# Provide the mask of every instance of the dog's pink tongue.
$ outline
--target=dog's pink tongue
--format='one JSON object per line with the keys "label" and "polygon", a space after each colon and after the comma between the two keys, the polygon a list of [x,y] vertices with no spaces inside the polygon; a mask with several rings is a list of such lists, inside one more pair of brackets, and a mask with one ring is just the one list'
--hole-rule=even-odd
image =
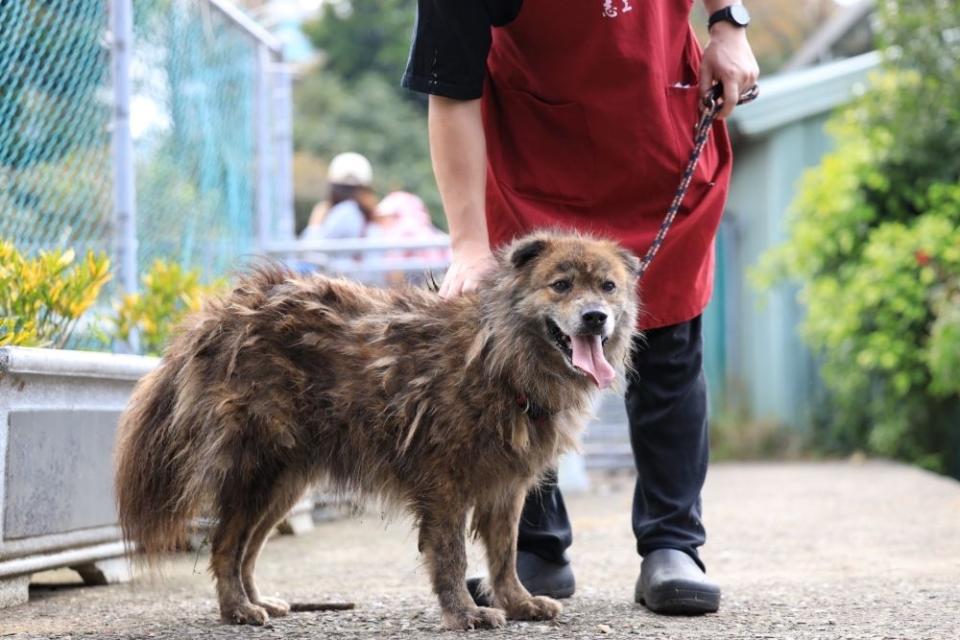
{"label": "dog's pink tongue", "polygon": [[591,376],[599,388],[604,389],[610,386],[616,376],[616,372],[606,359],[603,352],[601,339],[599,335],[571,336],[573,355],[573,364]]}

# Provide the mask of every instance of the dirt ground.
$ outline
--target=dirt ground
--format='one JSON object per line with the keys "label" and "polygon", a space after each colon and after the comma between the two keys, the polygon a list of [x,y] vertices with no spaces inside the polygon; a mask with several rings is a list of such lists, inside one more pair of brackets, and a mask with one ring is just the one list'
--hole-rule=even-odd
{"label": "dirt ground", "polygon": [[[657,617],[631,601],[639,566],[628,521],[633,479],[627,476],[596,478],[591,492],[567,498],[575,529],[574,562],[579,589],[555,624],[509,622],[505,630],[472,632],[474,637],[703,639],[754,638],[960,639],[960,483],[902,466],[879,462],[837,463],[719,464],[712,466],[704,498],[710,540],[702,552],[711,575],[723,585],[723,600],[720,613],[696,618]],[[83,587],[63,583],[73,579],[70,571],[36,575],[29,604],[0,611],[0,638],[254,638],[454,638],[460,634],[438,632],[439,613],[416,553],[416,537],[405,520],[383,520],[373,512],[362,516],[325,524],[300,537],[277,537],[268,544],[260,564],[261,591],[295,601],[348,600],[358,603],[354,611],[293,614],[261,628],[222,626],[217,620],[212,584],[202,556],[184,555],[169,562],[160,578],[142,578],[131,585]],[[481,567],[479,549],[472,550],[471,567]]]}

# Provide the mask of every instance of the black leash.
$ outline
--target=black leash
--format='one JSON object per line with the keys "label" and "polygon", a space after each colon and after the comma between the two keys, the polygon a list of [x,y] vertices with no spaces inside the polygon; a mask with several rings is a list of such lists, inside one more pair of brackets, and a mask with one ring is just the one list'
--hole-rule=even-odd
{"label": "black leash", "polygon": [[[709,134],[710,129],[723,105],[720,99],[722,95],[722,85],[716,84],[711,91],[703,100],[703,108],[695,129],[694,146],[677,191],[658,232],[649,248],[641,260],[638,275],[638,280],[642,278],[660,247],[686,195],[688,188]],[[738,101],[738,105],[753,101],[759,94],[758,85],[754,86],[742,93]]]}

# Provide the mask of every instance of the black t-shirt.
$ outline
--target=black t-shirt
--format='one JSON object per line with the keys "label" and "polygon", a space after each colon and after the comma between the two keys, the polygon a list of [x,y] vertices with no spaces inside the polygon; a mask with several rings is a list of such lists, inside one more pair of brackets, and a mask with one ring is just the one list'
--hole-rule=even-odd
{"label": "black t-shirt", "polygon": [[418,0],[418,10],[414,36],[407,68],[402,81],[404,87],[420,92],[466,100],[479,98],[482,94],[486,63],[491,44],[491,28],[503,26],[511,22],[519,13],[523,0]]}

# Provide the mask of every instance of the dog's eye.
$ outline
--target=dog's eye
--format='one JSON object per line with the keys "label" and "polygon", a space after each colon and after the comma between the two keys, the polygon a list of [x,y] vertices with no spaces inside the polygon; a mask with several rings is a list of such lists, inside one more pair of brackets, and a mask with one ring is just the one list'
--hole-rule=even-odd
{"label": "dog's eye", "polygon": [[555,292],[560,293],[566,293],[572,288],[572,284],[570,280],[565,279],[561,279],[552,283],[551,286]]}
{"label": "dog's eye", "polygon": [[601,287],[603,291],[608,293],[612,292],[616,289],[616,285],[613,281],[607,280],[602,283]]}

